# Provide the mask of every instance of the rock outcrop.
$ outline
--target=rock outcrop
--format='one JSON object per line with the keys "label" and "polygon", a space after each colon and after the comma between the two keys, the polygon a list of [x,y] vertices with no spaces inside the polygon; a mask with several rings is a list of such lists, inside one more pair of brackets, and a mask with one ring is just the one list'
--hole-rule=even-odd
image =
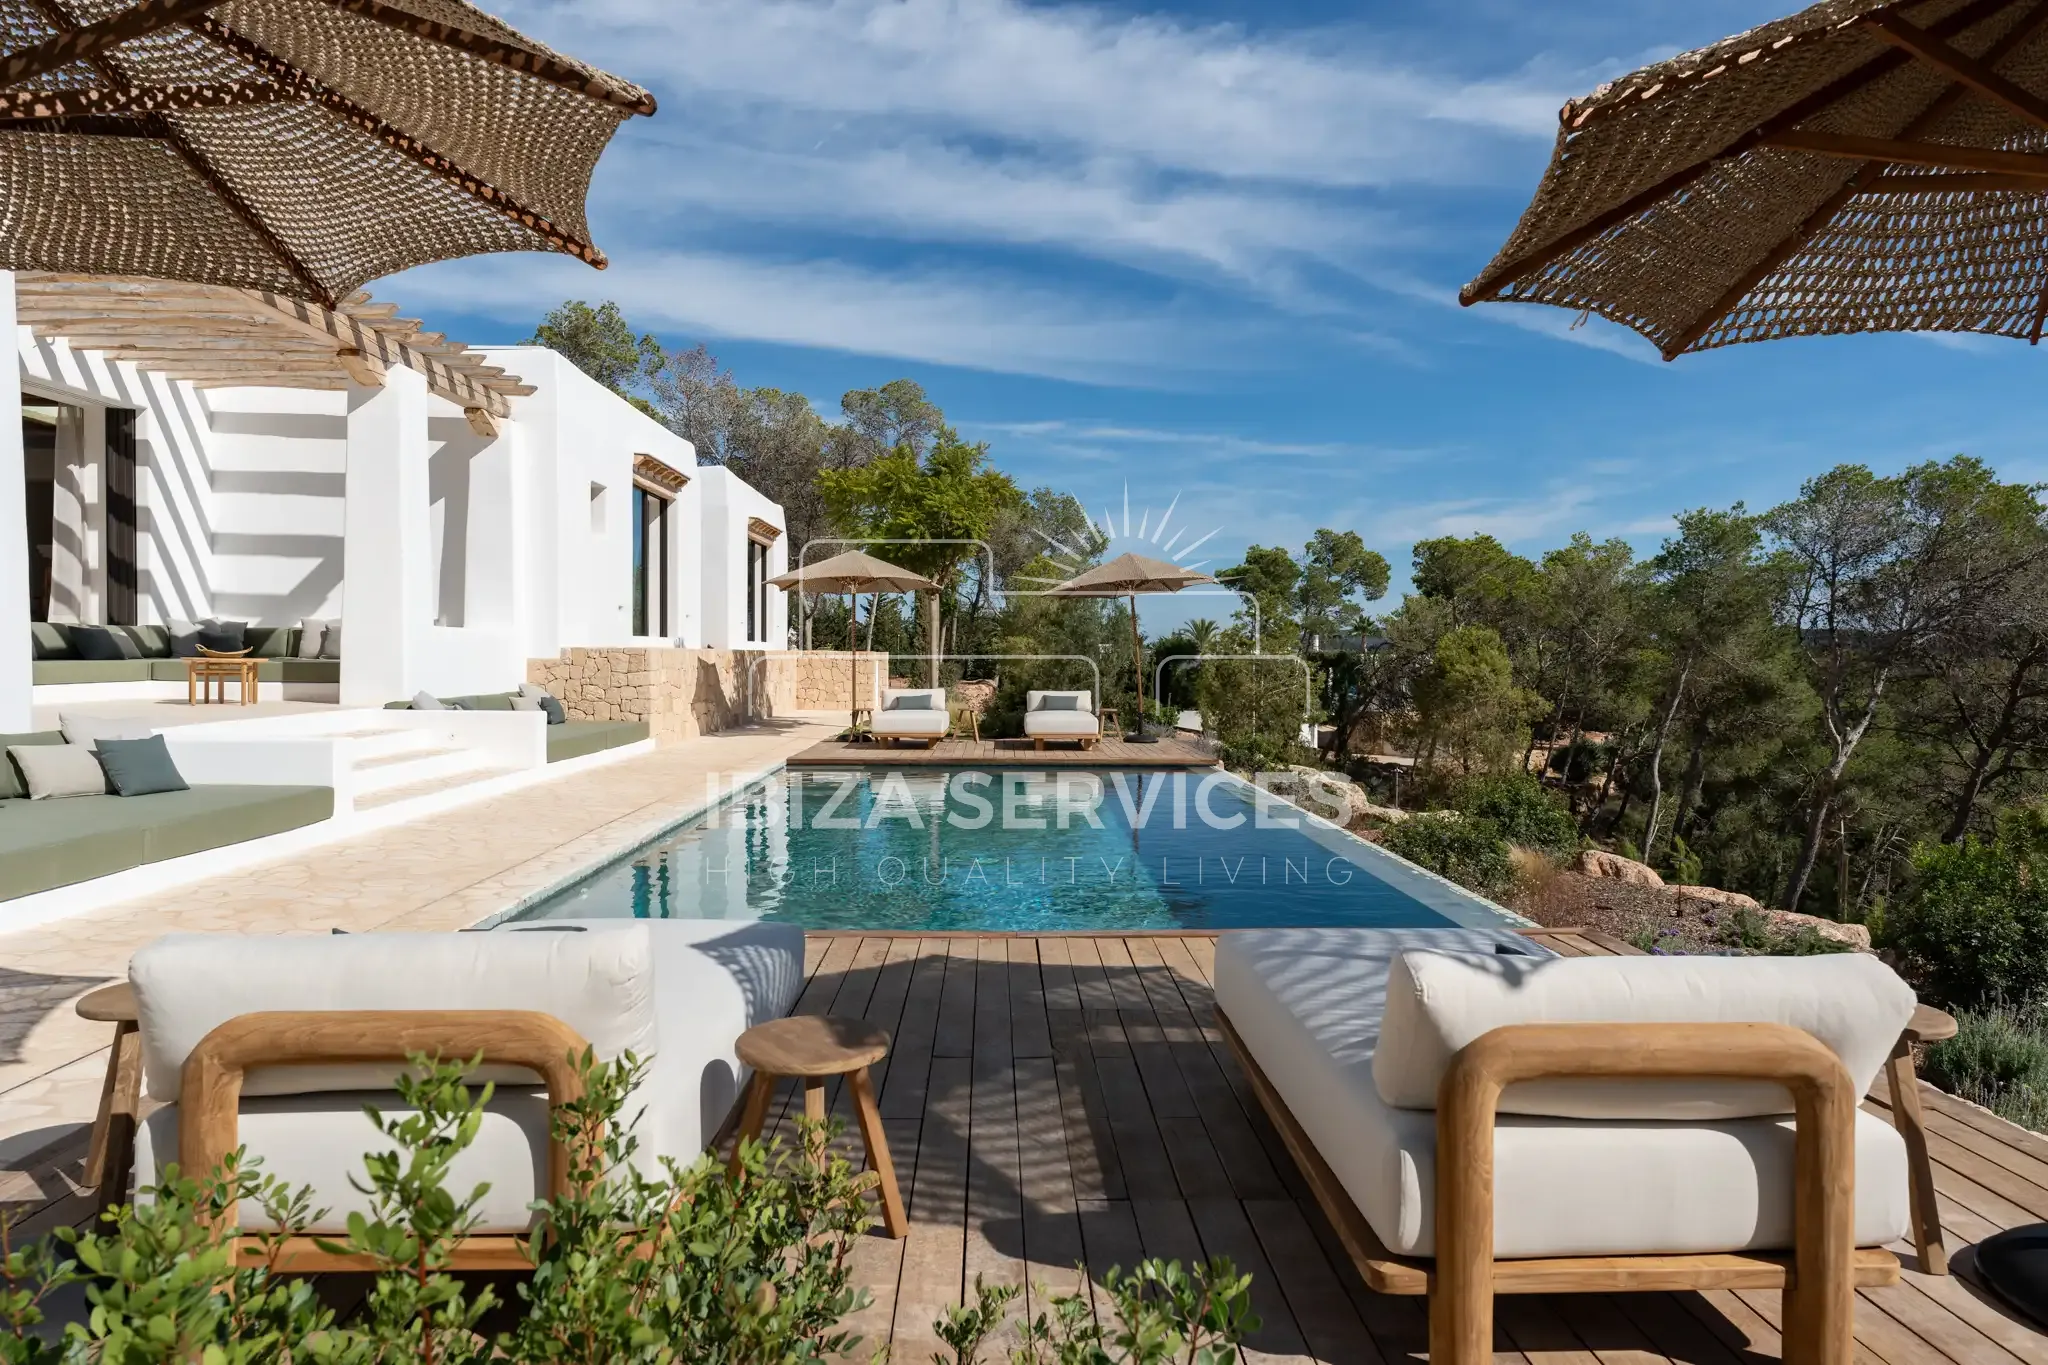
{"label": "rock outcrop", "polygon": [[1580,851],[1573,865],[1573,870],[1587,876],[1610,879],[1643,886],[1664,886],[1663,879],[1655,869],[1647,865],[1604,850],[1590,848]]}

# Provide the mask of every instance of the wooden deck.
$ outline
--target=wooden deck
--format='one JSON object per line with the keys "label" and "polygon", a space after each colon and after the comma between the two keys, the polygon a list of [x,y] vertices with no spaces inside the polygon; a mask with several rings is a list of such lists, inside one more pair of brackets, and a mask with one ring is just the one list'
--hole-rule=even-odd
{"label": "wooden deck", "polygon": [[[894,1033],[894,1053],[875,1075],[882,1113],[910,1212],[910,1236],[899,1242],[871,1234],[857,1249],[857,1272],[875,1298],[854,1323],[872,1345],[890,1341],[893,1361],[922,1365],[937,1348],[929,1324],[976,1279],[1072,1291],[1088,1276],[1153,1255],[1188,1260],[1225,1253],[1254,1276],[1254,1298],[1264,1323],[1249,1360],[1384,1365],[1427,1359],[1424,1300],[1373,1295],[1361,1285],[1212,1024],[1213,938],[1190,937],[812,935],[799,1011],[865,1016]],[[1861,1294],[1857,1329],[1860,1365],[2012,1365],[2048,1361],[2048,1336],[2010,1316],[1970,1283],[1970,1245],[1999,1228],[2048,1219],[2048,1142],[1922,1086],[1945,1229],[1957,1274],[1942,1279],[1918,1274],[1909,1245],[1894,1247],[1907,1267],[1900,1285]],[[1497,1359],[1502,1365],[1761,1365],[1779,1358],[1775,1293],[1711,1292],[1502,1298]],[[0,1197],[29,1232],[86,1216],[88,1201],[75,1192],[82,1138],[0,1173]],[[1566,955],[1612,951],[1594,936],[1531,933]],[[783,1132],[799,1093],[785,1085],[772,1113]]]}
{"label": "wooden deck", "polygon": [[[1262,1326],[1250,1359],[1380,1365],[1427,1358],[1424,1300],[1375,1295],[1363,1288],[1213,1026],[1213,939],[1194,937],[898,937],[841,935],[812,938],[802,1011],[860,1015],[894,1031],[895,1051],[878,1080],[881,1108],[909,1207],[911,1234],[899,1243],[871,1235],[859,1249],[858,1271],[875,1296],[856,1324],[871,1342],[889,1338],[894,1361],[925,1362],[937,1347],[929,1323],[975,1281],[1074,1289],[1078,1262],[1091,1274],[1150,1255],[1191,1259],[1226,1253],[1252,1274]],[[1969,1245],[2001,1227],[2048,1219],[2048,1142],[1922,1086],[1947,1236],[1958,1274],[1940,1279],[1917,1274],[1910,1246],[1894,1247],[1907,1267],[1901,1285],[1862,1293],[1858,1306],[1858,1360],[1869,1365],[2010,1365],[2048,1360],[2048,1336],[2012,1317],[1968,1282]],[[1774,1292],[1503,1297],[1498,1310],[1502,1365],[1750,1365],[1779,1358]],[[1570,955],[1611,951],[1592,937],[1538,933],[1533,936]],[[795,1090],[777,1096],[785,1123]]]}
{"label": "wooden deck", "polygon": [[904,742],[892,744],[830,740],[801,751],[789,760],[790,767],[941,767],[1046,769],[1064,767],[1120,768],[1204,768],[1216,766],[1216,758],[1183,741],[1171,740],[1140,744],[1108,737],[1086,751],[1071,742],[1050,742],[1045,750],[1036,750],[1028,739],[943,739],[932,749]]}

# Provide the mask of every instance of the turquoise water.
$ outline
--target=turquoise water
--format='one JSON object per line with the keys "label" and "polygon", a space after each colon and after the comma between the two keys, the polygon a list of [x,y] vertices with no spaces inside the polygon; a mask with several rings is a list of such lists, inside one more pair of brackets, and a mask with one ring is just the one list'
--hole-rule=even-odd
{"label": "turquoise water", "polygon": [[518,920],[598,917],[769,919],[817,929],[1038,931],[1063,930],[1217,929],[1254,926],[1497,927],[1509,921],[1496,907],[1221,773],[1152,771],[974,772],[926,769],[912,772],[792,772],[758,785],[586,879],[512,916]]}

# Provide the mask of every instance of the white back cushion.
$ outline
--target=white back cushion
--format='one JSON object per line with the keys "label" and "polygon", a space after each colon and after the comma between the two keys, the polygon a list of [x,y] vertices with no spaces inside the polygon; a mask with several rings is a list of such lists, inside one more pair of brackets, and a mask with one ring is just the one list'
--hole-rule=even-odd
{"label": "white back cushion", "polygon": [[[1495,1027],[1535,1022],[1768,1022],[1789,1024],[1813,1034],[1840,1058],[1859,1096],[1867,1091],[1907,1023],[1917,1001],[1909,986],[1873,955],[1851,953],[1795,958],[1693,956],[1532,959],[1407,951],[1391,962],[1382,1034],[1373,1061],[1374,1086],[1387,1105],[1434,1110],[1439,1085],[1455,1053]],[[1550,1080],[1510,1085],[1499,1104],[1502,1112],[1596,1119],[1712,1120],[1791,1112],[1790,1093],[1774,1083],[1724,1080]]]}
{"label": "white back cushion", "polygon": [[[259,1011],[412,1010],[533,1010],[553,1015],[586,1038],[602,1061],[630,1050],[650,1060],[657,1049],[653,957],[646,926],[626,921],[619,927],[582,932],[382,933],[347,935],[171,935],[144,947],[130,962],[130,977],[136,993],[148,1094],[159,1101],[177,1100],[185,1059],[211,1030],[235,1016]],[[389,1089],[399,1068],[384,1066],[267,1067],[248,1074],[244,1094],[290,1094],[351,1089]],[[501,1083],[534,1084],[534,1073],[518,1067],[486,1067],[475,1078]]]}

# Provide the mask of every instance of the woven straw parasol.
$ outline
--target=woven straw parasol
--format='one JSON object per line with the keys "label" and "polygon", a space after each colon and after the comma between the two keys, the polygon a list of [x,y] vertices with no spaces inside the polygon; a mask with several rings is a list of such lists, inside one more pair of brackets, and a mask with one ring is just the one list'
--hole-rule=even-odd
{"label": "woven straw parasol", "polygon": [[929,578],[858,551],[849,551],[811,565],[805,565],[769,580],[769,585],[786,590],[849,596],[849,651],[851,656],[849,729],[853,725],[857,696],[858,662],[855,597],[860,593],[938,591],[938,585]]}
{"label": "woven straw parasol", "polygon": [[368,280],[428,262],[488,252],[538,250],[566,253],[602,268],[606,258],[590,241],[584,204],[595,162],[621,122],[655,108],[648,92],[552,51],[458,0],[0,0],[0,268],[165,278],[254,289],[333,307]]}
{"label": "woven straw parasol", "polygon": [[1211,576],[1129,552],[1051,588],[1051,595],[1086,597],[1129,597],[1139,716],[1135,734],[1143,735],[1144,709],[1142,647],[1136,617],[1135,595],[1173,592],[1195,584],[1218,582]]}
{"label": "woven straw parasol", "polygon": [[1876,331],[1975,331],[2040,341],[2048,312],[2048,0],[1935,0],[1897,5],[1874,0],[1827,0],[1789,17],[1639,71],[1565,105],[1552,162],[1511,238],[1460,300],[1538,302],[1596,313],[1642,332],[1670,359],[1689,351],[1789,336]]}

